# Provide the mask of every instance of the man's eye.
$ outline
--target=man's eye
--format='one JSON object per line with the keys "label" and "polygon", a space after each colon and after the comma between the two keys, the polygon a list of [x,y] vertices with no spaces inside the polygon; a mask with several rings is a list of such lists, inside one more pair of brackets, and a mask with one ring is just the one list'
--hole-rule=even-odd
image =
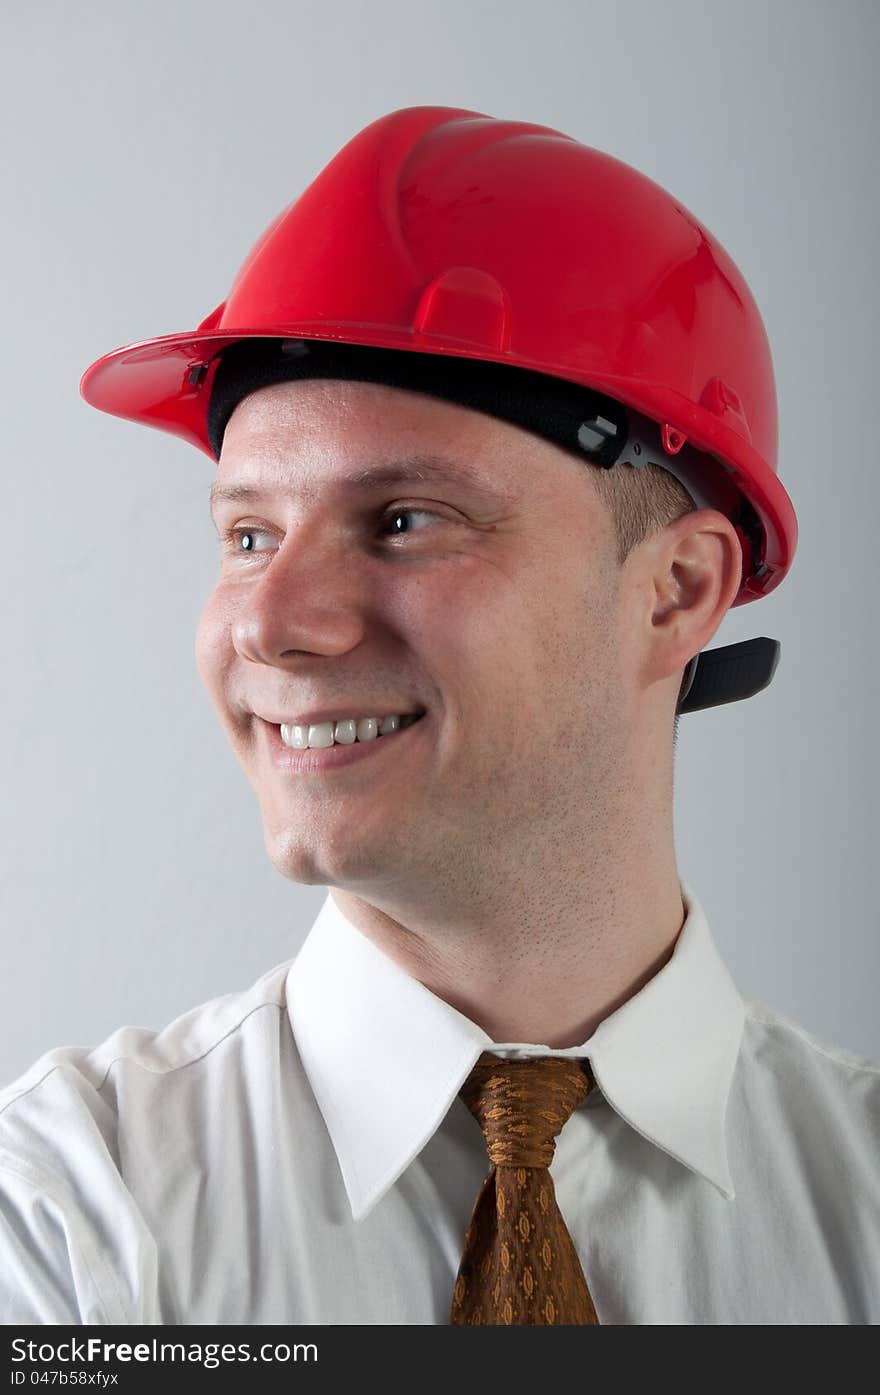
{"label": "man's eye", "polygon": [[236,527],[223,532],[222,537],[224,548],[241,555],[247,554],[257,550],[254,539],[261,536],[266,537],[271,535],[265,530],[254,527]]}
{"label": "man's eye", "polygon": [[385,513],[381,521],[381,529],[392,527],[389,536],[404,536],[413,530],[410,528],[400,528],[396,526],[399,519],[417,516],[439,519],[440,515],[427,510],[403,507],[394,507]]}

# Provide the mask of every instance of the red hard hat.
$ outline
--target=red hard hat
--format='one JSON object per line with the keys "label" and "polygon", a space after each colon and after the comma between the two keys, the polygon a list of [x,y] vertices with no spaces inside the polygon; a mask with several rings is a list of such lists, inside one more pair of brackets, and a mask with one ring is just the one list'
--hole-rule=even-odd
{"label": "red hard hat", "polygon": [[731,257],[699,220],[663,188],[631,166],[550,128],[448,107],[422,106],[400,109],[371,123],[345,145],[301,195],[275,218],[244,261],[228,296],[194,331],[129,344],[99,358],[83,375],[80,392],[93,407],[182,436],[214,458],[206,433],[206,411],[219,352],[237,340],[255,337],[320,339],[497,362],[549,374],[606,393],[658,423],[670,461],[685,443],[711,456],[752,507],[753,528],[736,527],[743,549],[743,579],[733,606],[766,595],[780,583],[791,564],[798,536],[794,508],[777,474],[777,404],[768,338],[753,296]]}

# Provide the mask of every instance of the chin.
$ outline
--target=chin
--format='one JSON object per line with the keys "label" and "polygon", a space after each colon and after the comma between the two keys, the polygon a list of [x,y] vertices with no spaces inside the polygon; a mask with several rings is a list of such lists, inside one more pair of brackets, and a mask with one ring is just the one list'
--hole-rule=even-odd
{"label": "chin", "polygon": [[333,886],[354,890],[371,884],[378,878],[387,876],[389,869],[387,861],[383,858],[382,847],[342,835],[337,842],[317,836],[315,840],[306,839],[302,829],[281,828],[264,830],[264,841],[267,853],[276,870],[287,879],[299,884]]}

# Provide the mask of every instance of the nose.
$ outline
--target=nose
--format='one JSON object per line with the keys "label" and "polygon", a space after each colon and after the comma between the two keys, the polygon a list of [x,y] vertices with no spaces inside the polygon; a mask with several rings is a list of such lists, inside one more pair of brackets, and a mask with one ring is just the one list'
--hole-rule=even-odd
{"label": "nose", "polygon": [[352,549],[341,540],[306,539],[305,530],[291,530],[268,564],[240,588],[231,629],[233,646],[243,659],[275,666],[305,653],[331,656],[348,652],[360,643],[365,627],[364,603],[368,590]]}

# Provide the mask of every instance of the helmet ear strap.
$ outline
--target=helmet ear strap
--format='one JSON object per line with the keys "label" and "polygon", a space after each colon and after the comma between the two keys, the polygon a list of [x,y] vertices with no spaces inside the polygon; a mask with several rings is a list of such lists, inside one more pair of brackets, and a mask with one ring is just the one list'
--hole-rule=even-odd
{"label": "helmet ear strap", "polygon": [[756,638],[704,651],[692,657],[685,669],[676,708],[676,715],[750,697],[768,686],[776,669],[781,652],[781,642],[765,637]]}
{"label": "helmet ear strap", "polygon": [[676,711],[676,715],[680,714],[682,710],[682,706],[692,687],[694,678],[699,661],[700,656],[699,653],[690,659],[684,671],[677,701]]}

